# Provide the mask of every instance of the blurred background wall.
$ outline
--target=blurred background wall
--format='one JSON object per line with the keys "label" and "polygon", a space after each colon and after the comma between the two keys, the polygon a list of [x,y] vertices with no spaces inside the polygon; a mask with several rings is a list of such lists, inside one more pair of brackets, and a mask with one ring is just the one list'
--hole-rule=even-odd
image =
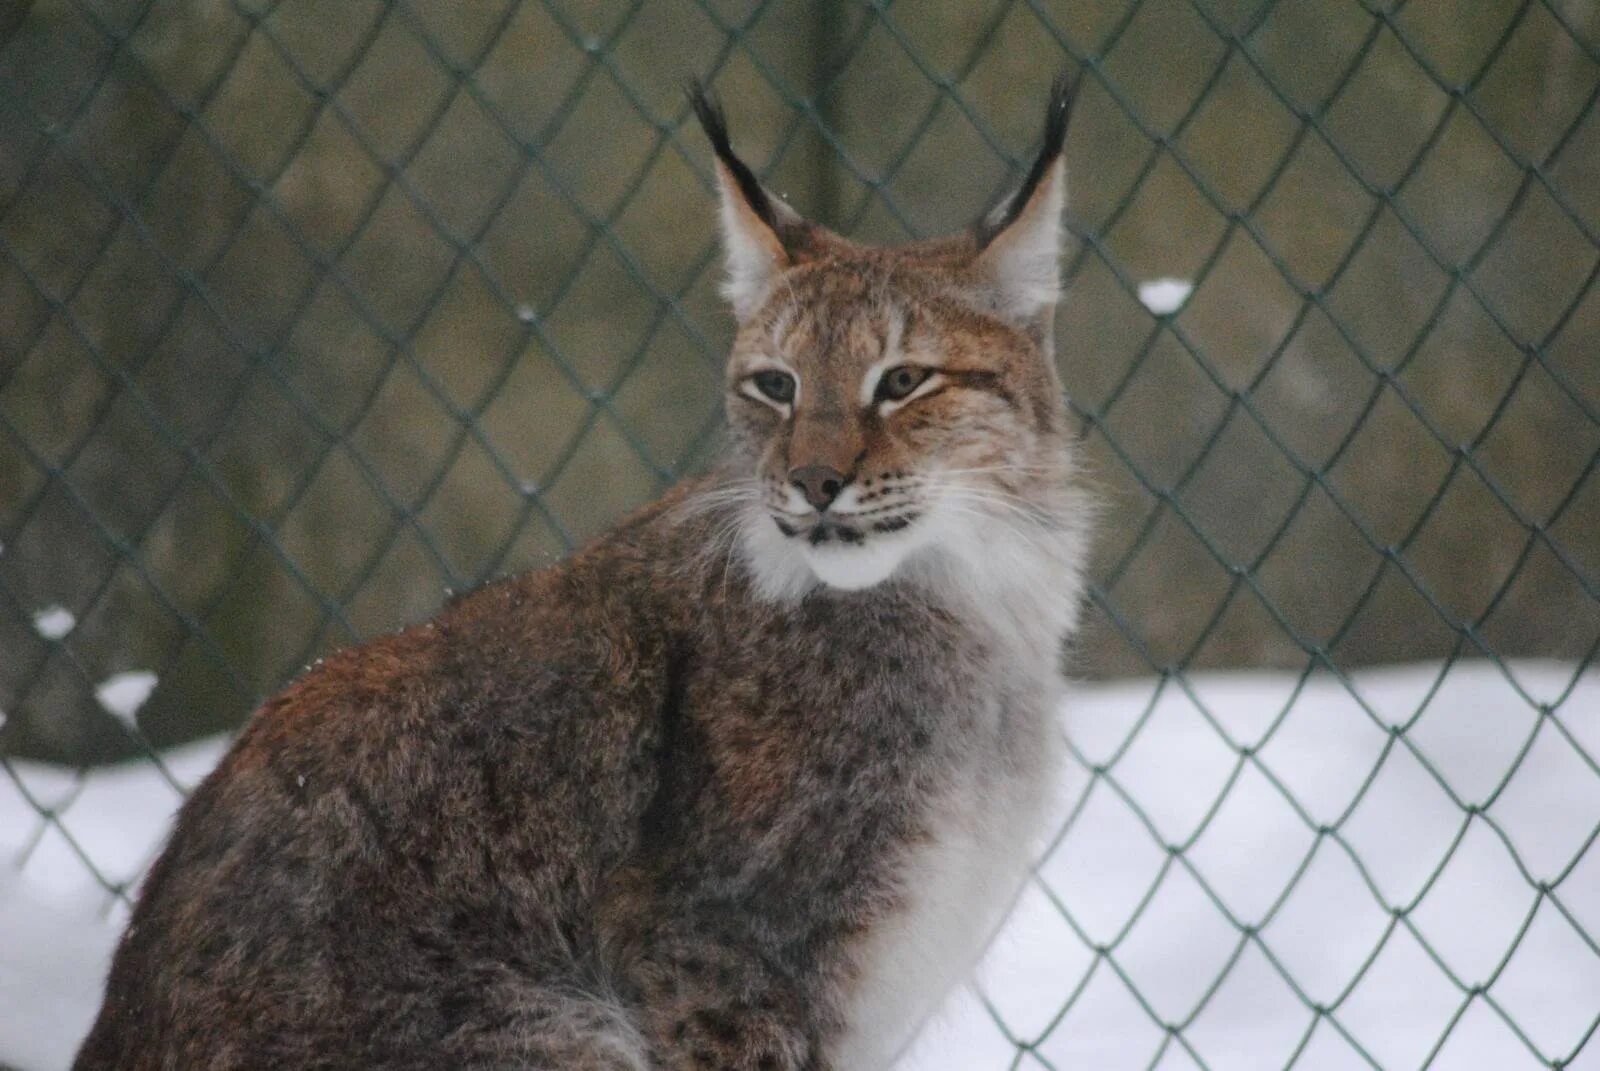
{"label": "blurred background wall", "polygon": [[[706,78],[728,103],[739,148],[801,211],[862,239],[890,242],[965,226],[1026,159],[1052,76],[1085,71],[1069,146],[1074,241],[1057,350],[1105,511],[1089,625],[1072,661],[1089,678],[1206,666],[1341,667],[1462,655],[1591,658],[1600,639],[1600,117],[1600,21],[1593,0],[766,0],[400,0],[13,0],[0,13],[0,752],[94,763],[228,728],[322,651],[423,618],[454,590],[555,559],[713,454],[729,320],[719,303],[707,153],[680,92],[687,76]],[[137,712],[95,689],[128,670],[154,674],[154,692]],[[1165,277],[1194,287],[1173,312],[1139,287]]]}

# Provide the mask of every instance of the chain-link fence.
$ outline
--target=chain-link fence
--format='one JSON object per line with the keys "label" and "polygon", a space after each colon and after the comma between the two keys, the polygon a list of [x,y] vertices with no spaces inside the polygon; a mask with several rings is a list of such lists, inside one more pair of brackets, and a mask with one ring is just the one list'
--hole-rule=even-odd
{"label": "chain-link fence", "polygon": [[[180,745],[227,730],[322,651],[426,616],[450,590],[552,560],[702,462],[715,447],[728,319],[718,303],[708,157],[680,91],[686,76],[704,78],[729,102],[736,143],[769,182],[810,216],[863,239],[892,242],[964,226],[1025,160],[1047,84],[1064,67],[1085,73],[1069,145],[1072,236],[1057,351],[1105,511],[1088,629],[1073,658],[1085,678],[1153,678],[1100,748],[1076,738],[1072,809],[1051,851],[1064,855],[1102,804],[1128,819],[1125,846],[1159,856],[1114,923],[1097,927],[1046,867],[1039,886],[1082,961],[1053,963],[1052,1013],[1024,1028],[990,995],[998,1066],[1060,1066],[1052,1038],[1093,1030],[1093,993],[1110,978],[1155,1036],[1136,1056],[1076,1066],[1446,1067],[1461,1025],[1485,1013],[1516,1042],[1490,1066],[1580,1067],[1600,1017],[1600,914],[1575,889],[1600,894],[1600,702],[1587,684],[1600,636],[1600,15],[1593,0],[947,0],[343,0],[16,0],[0,9],[0,796],[16,797],[5,870],[25,874],[53,849],[117,903],[140,873],[167,810],[158,807],[138,851],[109,857],[82,823],[97,785],[141,771],[161,779],[166,809],[191,780]],[[1318,988],[1270,934],[1330,854],[1362,877],[1351,894],[1384,917],[1337,983]],[[1418,916],[1481,834],[1494,840],[1527,914],[1470,973]],[[1168,1007],[1131,962],[1143,920],[1176,882],[1192,883],[1229,949],[1184,1004]],[[1349,1024],[1374,966],[1404,941],[1433,963],[1447,1015],[1411,1028],[1426,1044],[1393,1056]],[[1203,1012],[1255,956],[1304,1016],[1303,1032],[1240,1063],[1206,1055]],[[1448,835],[1422,852],[1425,874],[1397,891],[1352,828],[1367,816],[1405,827],[1383,787],[1400,764],[1420,770]],[[1244,872],[1264,899],[1245,911],[1203,857],[1244,798],[1282,813],[1302,838],[1295,868]],[[1307,695],[1342,696],[1336,738],[1377,734],[1348,789],[1325,800],[1271,748],[1330,706]],[[1184,736],[1177,719],[1221,750],[1224,778],[1192,787],[1197,810],[1175,826],[1136,775],[1141,751]],[[1559,1022],[1498,997],[1495,986],[1542,940],[1594,988]],[[1509,697],[1466,741],[1486,773],[1466,780],[1428,735],[1460,714],[1444,697],[1460,663]],[[1574,771],[1541,813],[1575,832],[1547,851],[1497,808],[1550,763]],[[1208,670],[1276,668],[1270,717],[1246,730]],[[1423,686],[1391,710],[1354,670],[1373,662],[1424,664]]]}

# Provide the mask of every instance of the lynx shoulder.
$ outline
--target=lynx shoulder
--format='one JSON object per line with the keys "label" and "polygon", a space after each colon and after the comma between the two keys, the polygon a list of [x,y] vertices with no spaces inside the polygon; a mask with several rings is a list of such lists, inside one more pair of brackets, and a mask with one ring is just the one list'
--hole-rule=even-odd
{"label": "lynx shoulder", "polygon": [[766,190],[733,151],[720,108],[697,89],[692,98],[714,151],[735,336],[726,370],[727,443],[713,473],[683,485],[557,567],[488,585],[424,624],[332,656],[258,711],[221,764],[189,799],[143,889],[111,969],[102,1011],[78,1057],[78,1069],[456,1068],[843,1071],[882,1068],[973,961],[1024,875],[1055,776],[1061,648],[1075,625],[1091,510],[1079,483],[1051,349],[1061,242],[1068,91],[1059,84],[1050,99],[1041,151],[1019,188],[963,235],[886,250],[860,246],[806,220]]}

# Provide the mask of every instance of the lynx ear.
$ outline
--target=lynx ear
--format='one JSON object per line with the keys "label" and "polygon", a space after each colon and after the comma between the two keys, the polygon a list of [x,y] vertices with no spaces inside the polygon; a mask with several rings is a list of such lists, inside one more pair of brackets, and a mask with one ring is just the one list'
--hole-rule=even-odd
{"label": "lynx ear", "polygon": [[1066,173],[1062,149],[1074,98],[1073,87],[1063,76],[1054,83],[1047,113],[1041,149],[1020,186],[975,225],[973,234],[977,252],[973,264],[988,300],[1001,315],[1049,337],[1049,325],[1060,290],[1060,266],[1063,238],[1062,216],[1066,197]]}
{"label": "lynx ear", "polygon": [[720,202],[720,217],[727,272],[722,291],[738,319],[745,320],[761,307],[777,274],[794,263],[817,242],[816,230],[784,202],[763,188],[753,171],[731,150],[723,109],[696,81],[686,89],[695,112],[714,149]]}

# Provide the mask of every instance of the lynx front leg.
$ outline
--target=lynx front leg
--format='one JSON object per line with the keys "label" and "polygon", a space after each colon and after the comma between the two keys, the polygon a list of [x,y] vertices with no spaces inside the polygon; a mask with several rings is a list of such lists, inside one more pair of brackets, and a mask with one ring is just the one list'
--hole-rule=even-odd
{"label": "lynx front leg", "polygon": [[615,997],[583,994],[581,982],[562,987],[557,983],[514,994],[509,1006],[486,1006],[481,1022],[459,1026],[437,1057],[418,1064],[419,1069],[453,1068],[462,1071],[658,1071],[658,1065],[652,1058],[652,1042],[639,1017]]}
{"label": "lynx front leg", "polygon": [[701,1002],[686,998],[672,1003],[656,1026],[662,1071],[826,1071],[812,1038],[778,1009],[764,1007],[761,997],[751,1000],[739,998]]}
{"label": "lynx front leg", "polygon": [[758,957],[718,947],[674,955],[650,969],[644,1012],[661,1071],[832,1071],[821,1055],[816,999],[763,964]]}

